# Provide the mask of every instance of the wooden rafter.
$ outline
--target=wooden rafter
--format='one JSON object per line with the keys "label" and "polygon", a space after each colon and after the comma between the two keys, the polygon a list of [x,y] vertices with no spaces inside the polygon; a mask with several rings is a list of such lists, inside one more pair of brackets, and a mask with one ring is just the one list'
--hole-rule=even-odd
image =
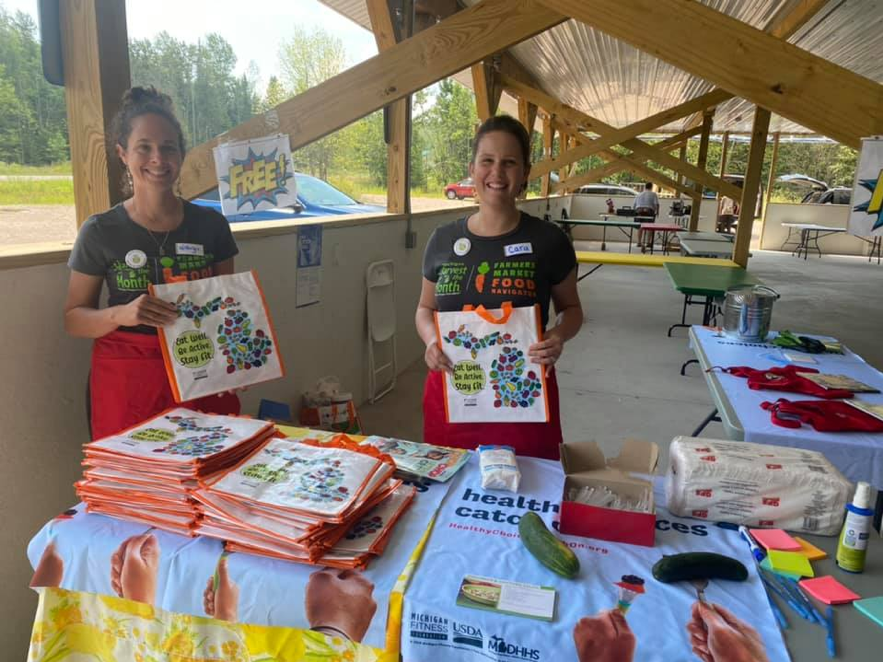
{"label": "wooden rafter", "polygon": [[[542,107],[559,119],[576,127],[582,127],[599,135],[603,135],[618,130],[599,120],[558,101],[545,93],[507,78],[503,77],[504,89],[511,90]],[[637,138],[622,141],[622,146],[632,151],[637,156],[647,156],[663,166],[684,174],[693,180],[735,198],[740,195],[740,189],[696,167],[684,162],[668,154],[659,152],[651,145]],[[543,162],[534,166],[531,171],[531,177],[537,177],[552,169]],[[578,128],[572,130],[578,136]]]}
{"label": "wooden rafter", "polygon": [[[607,164],[560,182],[554,187],[553,192],[574,190],[582,185],[596,182],[603,178],[624,170],[630,170],[636,172],[663,185],[691,196],[693,192],[680,182],[672,179],[643,164],[652,157],[642,156],[638,157],[622,156],[613,151],[605,150],[600,153],[601,158],[610,159]],[[653,148],[665,153],[684,145],[689,138],[700,132],[701,128],[694,128],[671,137],[653,145]]]}
{"label": "wooden rafter", "polygon": [[529,135],[533,135],[537,112],[537,106],[523,99],[519,98],[518,103],[519,121],[525,126],[528,131]]}
{"label": "wooden rafter", "polygon": [[[784,3],[773,17],[764,31],[777,38],[787,40],[812,18],[827,4],[829,0],[798,0],[797,4],[790,8],[788,3]],[[685,122],[685,128],[700,125],[702,121],[702,113],[697,113]]]}
{"label": "wooden rafter", "polygon": [[487,60],[473,64],[471,68],[474,92],[476,103],[476,109],[479,120],[484,121],[496,115],[502,91],[499,80],[499,74],[491,62]]}
{"label": "wooden rafter", "polygon": [[[633,0],[625,4],[619,0],[542,0],[551,10],[565,14],[717,85],[735,94],[847,145],[859,148],[861,136],[883,134],[883,86],[702,4],[686,0]],[[672,40],[670,34],[689,33],[690,39]],[[653,25],[653,30],[639,29],[649,23]]]}
{"label": "wooden rafter", "polygon": [[[410,96],[393,102],[387,108],[388,143],[387,168],[387,212],[396,214],[408,213],[410,209],[410,185],[409,170],[411,109]],[[395,46],[397,42],[395,29],[387,0],[367,0],[367,7],[378,50],[382,52]]]}
{"label": "wooden rafter", "polygon": [[490,55],[535,35],[566,20],[564,16],[549,10],[537,0],[523,0],[514,4],[509,0],[483,0],[381,53],[284,102],[272,110],[254,117],[223,134],[194,148],[188,154],[181,174],[181,190],[185,197],[191,198],[217,185],[212,149],[221,142],[259,137],[278,132],[289,134],[292,150],[304,146],[362,117],[475,63]]}
{"label": "wooden rafter", "polygon": [[[600,138],[585,142],[575,149],[565,152],[545,166],[552,170],[556,169],[592,155],[610,147],[654,130],[697,110],[703,110],[724,101],[732,96],[722,91],[715,91],[671,108],[619,129],[605,127],[599,132]],[[520,87],[523,91],[524,87],[516,81],[503,77],[503,84],[506,89],[510,89],[517,93]]]}
{"label": "wooden rafter", "polygon": [[[550,117],[547,114],[543,119],[543,153],[546,158],[551,158],[554,135],[554,131]],[[550,172],[541,177],[541,195],[545,197],[550,194]]]}

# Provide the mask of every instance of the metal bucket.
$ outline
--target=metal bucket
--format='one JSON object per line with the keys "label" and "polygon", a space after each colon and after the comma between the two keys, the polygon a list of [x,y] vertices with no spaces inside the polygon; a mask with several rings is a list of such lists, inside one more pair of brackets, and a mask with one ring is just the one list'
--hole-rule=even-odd
{"label": "metal bucket", "polygon": [[773,304],[780,295],[769,287],[757,285],[733,287],[727,290],[724,303],[724,312],[723,331],[725,335],[745,342],[765,342],[770,326]]}

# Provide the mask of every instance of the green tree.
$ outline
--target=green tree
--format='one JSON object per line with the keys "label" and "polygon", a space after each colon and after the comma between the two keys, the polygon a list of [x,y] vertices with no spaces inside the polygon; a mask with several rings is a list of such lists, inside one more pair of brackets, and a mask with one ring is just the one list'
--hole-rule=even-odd
{"label": "green tree", "polygon": [[421,137],[426,155],[427,179],[432,181],[438,187],[465,177],[471,156],[473,138],[478,121],[473,93],[469,89],[450,79],[446,79],[439,83],[434,105],[421,115],[415,124],[422,133]]}
{"label": "green tree", "polygon": [[[342,72],[346,67],[345,49],[342,40],[321,29],[310,32],[302,28],[295,27],[291,37],[280,46],[280,66],[282,74],[282,82],[287,96],[295,96]],[[327,179],[329,169],[341,144],[342,139],[339,133],[334,133],[297,150],[292,156],[297,170],[304,170],[323,179]]]}

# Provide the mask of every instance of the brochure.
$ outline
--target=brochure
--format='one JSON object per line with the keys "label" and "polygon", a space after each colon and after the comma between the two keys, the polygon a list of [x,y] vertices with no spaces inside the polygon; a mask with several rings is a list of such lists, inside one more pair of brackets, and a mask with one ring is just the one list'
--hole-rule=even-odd
{"label": "brochure", "polygon": [[381,452],[390,456],[395,462],[398,470],[406,473],[440,482],[445,482],[458,472],[468,460],[470,451],[463,449],[432,445],[378,436],[370,436],[359,443],[373,446]]}
{"label": "brochure", "polygon": [[546,587],[472,575],[466,575],[462,580],[455,603],[459,606],[548,621],[554,620],[556,590],[551,587]]}

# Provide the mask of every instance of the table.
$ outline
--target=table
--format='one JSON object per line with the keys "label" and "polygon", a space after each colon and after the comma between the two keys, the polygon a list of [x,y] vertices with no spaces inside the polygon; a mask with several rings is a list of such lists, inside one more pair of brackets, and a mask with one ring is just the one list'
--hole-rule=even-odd
{"label": "table", "polygon": [[724,242],[732,244],[734,240],[734,235],[722,233],[706,232],[695,232],[684,231],[676,233],[679,240],[696,240],[705,241]]}
{"label": "table", "polygon": [[[638,597],[626,616],[637,642],[634,661],[655,662],[698,659],[689,653],[684,616],[697,595],[688,584],[660,584],[648,573],[648,566],[666,554],[698,550],[712,551],[736,557],[750,570],[748,583],[712,582],[706,592],[708,601],[723,604],[760,631],[771,662],[789,660],[779,630],[772,624],[767,601],[756,582],[754,566],[737,533],[707,521],[677,517],[666,511],[662,480],[656,480],[656,540],[651,548],[559,534],[577,556],[582,568],[576,580],[566,580],[541,567],[518,542],[517,519],[530,508],[552,528],[562,486],[562,471],[556,462],[519,457],[522,482],[518,494],[481,491],[473,462],[460,473],[439,513],[432,534],[405,597],[402,642],[403,659],[413,662],[478,662],[495,661],[577,662],[573,640],[574,622],[612,607],[618,598],[615,583],[624,574],[635,574],[645,579],[646,593]],[[559,591],[555,619],[550,623],[457,606],[457,585],[466,573],[552,587]],[[836,609],[838,659],[872,659],[883,644],[883,630],[848,605]],[[780,605],[790,625],[784,638],[796,662],[819,662],[826,660],[824,630],[801,620],[785,604]],[[831,561],[814,562],[820,574],[827,571],[864,596],[883,594],[883,544],[872,544],[865,574],[853,576],[831,568]],[[812,543],[831,552],[837,539],[806,536]]]}
{"label": "table", "polygon": [[[725,337],[711,329],[694,326],[689,331],[690,344],[706,380],[715,408],[706,421],[719,419],[729,439],[815,450],[821,452],[851,481],[865,480],[878,488],[883,488],[883,434],[847,433],[823,433],[806,426],[796,429],[778,427],[771,422],[769,413],[760,407],[761,403],[782,397],[792,400],[816,399],[810,396],[769,390],[755,391],[748,389],[745,379],[719,372],[705,372],[712,366],[746,366],[756,368],[787,365],[780,350],[770,343],[746,343]],[[843,355],[830,354],[812,355],[819,363],[807,365],[822,372],[849,375],[869,385],[883,389],[883,375],[857,355],[847,349]],[[883,404],[883,394],[862,393],[860,397],[871,402]],[[703,426],[694,431],[693,437],[701,433]]]}
{"label": "table", "polygon": [[822,252],[819,245],[818,240],[823,237],[846,232],[846,228],[803,223],[782,223],[781,226],[789,228],[788,235],[779,250],[784,250],[789,243],[796,243],[789,241],[793,230],[799,230],[800,234],[800,240],[792,253],[799,258],[802,251],[805,261],[807,258],[809,249],[812,248],[818,252],[818,256],[822,257]]}
{"label": "table", "polygon": [[606,231],[608,227],[615,227],[627,237],[629,241],[628,252],[631,253],[632,243],[634,230],[640,228],[641,223],[634,221],[620,220],[608,220],[609,216],[603,215],[602,220],[590,220],[563,218],[555,222],[562,226],[569,238],[573,241],[572,231],[573,227],[580,226],[597,226],[602,228],[602,240],[601,251],[606,250]]}
{"label": "table", "polygon": [[681,226],[676,224],[654,223],[642,223],[640,227],[641,232],[648,232],[651,234],[650,247],[650,253],[653,254],[654,248],[654,244],[657,232],[662,233],[661,242],[663,254],[667,254],[669,240],[671,235],[682,230]]}
{"label": "table", "polygon": [[[53,541],[64,570],[60,587],[65,590],[115,596],[110,577],[111,556],[124,540],[150,532],[155,536],[160,551],[156,575],[156,606],[171,612],[204,617],[203,595],[207,579],[213,575],[222,551],[222,541],[206,537],[191,538],[96,514],[87,514],[82,503],[65,515],[46,524],[29,543],[27,556],[35,568],[48,543]],[[310,578],[320,567],[287,562],[251,554],[235,553],[226,558],[230,578],[239,588],[238,621],[257,625],[304,629],[309,628],[303,597]],[[395,604],[400,605],[402,587],[398,587],[400,577],[452,483],[419,482],[415,483],[418,491],[410,507],[396,524],[384,553],[372,561],[362,575],[373,584],[373,598],[377,604],[377,610],[362,641],[368,646],[384,648],[388,640],[387,617]],[[303,428],[283,428],[285,433],[296,438],[307,436]]]}
{"label": "table", "polygon": [[[763,284],[760,280],[743,268],[700,264],[665,263],[664,265],[674,288],[684,296],[681,322],[670,326],[667,333],[669,338],[674,328],[690,328],[685,319],[688,305],[703,305],[703,325],[710,324],[715,315],[715,300],[722,298],[729,287]],[[687,362],[681,367],[681,374],[684,374]],[[692,297],[703,297],[702,301],[694,301]]]}
{"label": "table", "polygon": [[733,244],[727,241],[686,239],[680,241],[682,254],[695,257],[701,257],[722,258],[731,257],[733,253]]}
{"label": "table", "polygon": [[[74,616],[95,618],[91,606],[118,607],[97,620],[100,632],[141,628],[168,644],[172,633],[185,630],[185,641],[202,653],[205,642],[247,641],[250,653],[271,652],[299,637],[313,637],[307,645],[317,659],[398,660],[398,643],[408,662],[512,660],[576,662],[572,635],[576,620],[613,607],[618,597],[615,583],[626,573],[644,577],[646,593],[637,599],[626,617],[637,639],[636,660],[655,662],[690,659],[685,626],[696,592],[686,584],[661,584],[652,579],[649,566],[665,554],[702,550],[724,553],[741,561],[751,572],[746,583],[712,581],[706,591],[707,600],[726,606],[760,632],[771,661],[788,660],[785,642],[799,662],[825,661],[823,630],[802,621],[780,603],[790,624],[783,643],[747,549],[735,531],[704,520],[675,517],[666,510],[662,480],[656,479],[656,540],[653,548],[561,535],[583,566],[577,580],[566,580],[543,568],[518,541],[518,519],[527,511],[536,512],[552,529],[561,497],[564,477],[558,462],[519,457],[522,480],[518,494],[481,490],[476,456],[449,484],[430,534],[421,538],[422,551],[408,561],[409,584],[396,582],[399,612],[391,612],[384,655],[373,649],[327,651],[322,646],[347,647],[338,637],[319,642],[306,630],[231,624],[186,615],[203,613],[202,592],[206,586],[205,567],[211,568],[219,552],[217,541],[161,534],[161,581],[177,581],[178,591],[162,590],[161,608],[105,597],[111,591],[104,572],[107,554],[134,530],[142,533],[145,527],[97,515],[80,514],[48,523],[29,546],[31,562],[51,536],[74,574],[65,573],[63,586],[82,576],[101,586],[87,593],[71,588],[42,602],[36,626],[50,620],[82,640],[82,627]],[[271,622],[297,622],[305,588],[291,578],[315,568],[233,553],[227,561],[232,578],[240,583],[239,622],[250,622],[258,615],[255,603],[272,604]],[[554,621],[549,623],[460,607],[455,604],[460,580],[467,573],[554,587],[559,593]],[[870,652],[883,648],[883,632],[849,606],[836,607],[838,653],[842,659],[875,659]],[[867,597],[883,593],[883,546],[872,540],[865,574],[858,576],[830,570],[830,561],[815,562],[818,571],[833,572],[841,582]],[[369,575],[379,607],[364,642],[387,615],[379,583],[396,574],[390,570]],[[832,551],[836,538],[807,537],[817,547]],[[402,541],[391,541],[386,555],[407,556],[409,549],[397,550]],[[274,659],[314,659],[296,655],[290,645]],[[178,601],[189,605],[175,614],[165,610]],[[195,656],[191,659],[234,659],[227,650],[224,657]],[[134,659],[134,655],[105,656],[100,659]],[[41,645],[48,649],[53,637],[45,637]],[[257,654],[235,659],[262,660]],[[251,630],[251,637],[240,636],[242,628]],[[72,601],[82,601],[79,608],[72,612]],[[245,568],[251,560],[267,563]],[[194,575],[194,559],[201,562]]]}
{"label": "table", "polygon": [[[689,213],[685,214],[675,214],[669,213],[668,216],[672,221],[674,223],[680,226],[685,229],[688,227],[691,216]],[[700,215],[698,220],[704,220],[704,216]]]}

